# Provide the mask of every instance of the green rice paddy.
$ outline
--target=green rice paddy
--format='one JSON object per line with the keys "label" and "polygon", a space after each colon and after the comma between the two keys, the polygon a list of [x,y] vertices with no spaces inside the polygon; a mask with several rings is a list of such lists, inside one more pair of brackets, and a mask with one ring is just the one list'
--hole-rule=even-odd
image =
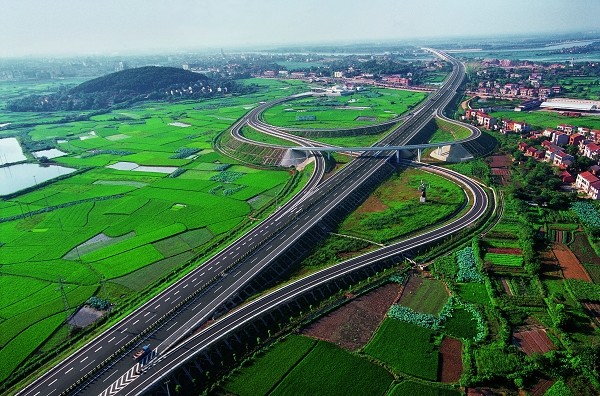
{"label": "green rice paddy", "polygon": [[[0,132],[66,151],[68,156],[57,158],[55,162],[86,171],[35,190],[0,201],[0,361],[12,363],[1,366],[0,381],[4,381],[17,366],[27,365],[26,359],[47,339],[61,328],[67,316],[91,296],[117,290],[126,297],[133,296],[201,252],[216,240],[223,240],[249,216],[272,200],[290,180],[291,174],[286,171],[252,169],[216,152],[212,148],[213,139],[260,102],[307,90],[302,82],[251,79],[244,82],[258,86],[258,92],[243,96],[172,103],[147,102],[75,122],[56,122],[74,114],[66,113],[11,113],[0,109],[0,123],[12,122],[16,128]],[[21,94],[51,92],[56,84],[2,84],[0,90],[2,101]],[[148,167],[132,170],[119,170],[106,167],[123,162]],[[173,167],[184,172],[172,178],[159,167]],[[65,310],[58,282],[63,285],[70,308]],[[185,158],[177,158],[181,150],[196,153]],[[120,300],[111,301],[119,306]]]}

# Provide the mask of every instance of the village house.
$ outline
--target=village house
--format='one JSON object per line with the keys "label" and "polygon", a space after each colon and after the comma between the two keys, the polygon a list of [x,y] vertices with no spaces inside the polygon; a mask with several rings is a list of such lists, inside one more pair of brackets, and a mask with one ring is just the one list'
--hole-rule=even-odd
{"label": "village house", "polygon": [[468,119],[475,119],[479,125],[481,125],[487,129],[492,129],[495,124],[496,119],[490,116],[486,113],[482,111],[470,109],[466,111],[465,116]]}
{"label": "village house", "polygon": [[589,171],[594,175],[596,176],[600,176],[600,166],[598,165],[593,165],[589,167]]}
{"label": "village house", "polygon": [[574,126],[566,124],[559,124],[556,129],[560,131],[562,131],[568,134],[572,133],[574,129],[577,129]]}
{"label": "village house", "polygon": [[524,122],[515,121],[511,120],[503,120],[502,123],[502,127],[505,133],[506,132],[526,132],[530,130],[530,128],[528,124]]}
{"label": "village house", "polygon": [[588,194],[589,197],[595,200],[598,200],[600,197],[600,180],[592,183],[591,183]]}
{"label": "village house", "polygon": [[565,170],[559,173],[559,177],[563,183],[569,183],[567,184],[574,183],[576,179],[570,172],[569,172]]}
{"label": "village house", "polygon": [[549,162],[554,162],[554,156],[555,158],[556,153],[563,151],[563,149],[559,147],[551,147],[546,151],[545,156],[545,160]]}
{"label": "village house", "polygon": [[583,156],[584,156],[591,159],[597,159],[600,152],[600,145],[599,145],[595,143],[589,143],[583,146]]}
{"label": "village house", "polygon": [[553,166],[558,166],[562,168],[566,168],[572,165],[574,158],[573,156],[563,151],[558,151],[560,152],[555,153],[553,161]]}
{"label": "village house", "polygon": [[576,179],[575,184],[578,190],[588,193],[591,185],[592,183],[600,181],[600,179],[591,173],[587,171],[579,174]]}
{"label": "village house", "polygon": [[557,145],[564,145],[568,144],[569,140],[569,136],[565,133],[560,131],[557,131],[553,133],[551,142]]}
{"label": "village house", "polygon": [[575,146],[579,146],[579,143],[585,139],[584,135],[583,135],[579,133],[574,133],[569,136],[569,140],[568,144],[571,145]]}
{"label": "village house", "polygon": [[522,152],[525,152],[529,147],[529,145],[527,143],[523,142],[519,142],[518,145],[518,150]]}

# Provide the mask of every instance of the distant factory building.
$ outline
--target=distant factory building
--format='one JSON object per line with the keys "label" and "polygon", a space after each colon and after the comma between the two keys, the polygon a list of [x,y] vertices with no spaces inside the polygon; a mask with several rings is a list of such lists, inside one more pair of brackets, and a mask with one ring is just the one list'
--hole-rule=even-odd
{"label": "distant factory building", "polygon": [[581,100],[569,99],[551,99],[542,103],[540,106],[542,108],[558,110],[570,110],[586,112],[593,112],[598,110],[598,102],[596,101]]}

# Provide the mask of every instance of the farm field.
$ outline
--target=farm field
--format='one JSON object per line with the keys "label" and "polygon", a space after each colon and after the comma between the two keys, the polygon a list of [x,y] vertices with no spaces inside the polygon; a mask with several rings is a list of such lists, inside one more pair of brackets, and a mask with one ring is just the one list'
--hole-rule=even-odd
{"label": "farm field", "polygon": [[[70,154],[54,160],[58,163],[79,169],[74,175],[36,189],[0,199],[0,279],[10,279],[14,293],[2,293],[0,300],[0,360],[14,362],[0,371],[0,381],[6,379],[14,367],[27,364],[26,359],[47,339],[57,332],[69,338],[69,332],[60,331],[67,316],[94,294],[109,299],[117,308],[164,276],[201,254],[206,257],[210,248],[230,238],[233,229],[249,223],[248,218],[274,199],[292,178],[292,172],[276,170],[260,170],[248,167],[221,155],[212,149],[213,138],[259,102],[304,90],[303,83],[252,79],[245,82],[259,86],[257,93],[244,96],[172,103],[144,103],[93,117],[85,121],[54,123],[68,114],[53,115],[33,113],[18,113],[24,118],[14,121],[36,123],[32,127],[11,129],[10,133],[30,142],[58,148]],[[52,87],[25,85],[24,92],[44,92]],[[58,283],[63,287],[69,307],[66,313]],[[131,162],[132,167],[115,169],[107,167]],[[11,89],[0,83],[0,91]],[[167,174],[162,167],[171,167]]]}
{"label": "farm field", "polygon": [[402,295],[399,301],[400,304],[421,313],[437,315],[446,303],[449,296],[443,282],[433,279],[423,278],[416,276],[412,276],[409,280],[405,287]]}
{"label": "farm field", "polygon": [[[399,174],[393,176],[375,190],[373,194],[350,215],[344,221],[340,227],[340,233],[351,235],[382,243],[397,238],[436,223],[456,212],[463,204],[466,198],[461,188],[455,184],[439,176],[415,169],[405,169]],[[427,203],[419,203],[420,194],[419,187],[422,182],[429,186],[427,193]]]}
{"label": "farm field", "polygon": [[509,119],[516,121],[520,121],[529,123],[534,128],[544,129],[547,128],[555,129],[560,124],[567,124],[582,127],[586,127],[594,129],[600,129],[600,117],[594,116],[574,117],[562,116],[556,112],[542,111],[519,112],[509,111],[503,111],[499,112],[493,112],[489,114],[496,118]]}
{"label": "farm field", "polygon": [[420,378],[436,382],[438,375],[438,351],[434,347],[432,343],[434,332],[419,326],[393,319],[386,318],[371,341],[364,349],[365,353],[385,363],[399,373],[405,373]]}
{"label": "farm field", "polygon": [[343,127],[356,127],[369,125],[390,120],[408,111],[414,107],[426,97],[426,93],[380,88],[370,88],[347,96],[327,97],[313,97],[300,99],[284,103],[267,110],[263,115],[265,122],[277,126],[285,127],[304,128],[333,129]]}
{"label": "farm field", "polygon": [[329,343],[319,341],[314,349],[286,375],[270,395],[313,395],[318,394],[331,395],[335,394],[346,395],[384,395],[393,381],[392,375],[383,368],[361,357],[349,353]]}
{"label": "farm field", "polygon": [[315,348],[317,341],[307,337],[297,336],[289,336],[276,344],[262,355],[234,375],[225,383],[223,387],[226,391],[231,392],[240,396],[264,395],[273,390],[280,380],[310,352]]}
{"label": "farm field", "polygon": [[399,283],[389,283],[353,300],[307,326],[302,330],[302,334],[333,343],[347,350],[354,351],[366,345],[381,323],[393,302],[397,299],[402,287]]}
{"label": "farm field", "polygon": [[406,380],[394,386],[388,394],[387,396],[402,396],[406,395],[433,396],[458,396],[462,394],[460,391],[451,389],[441,388],[413,381]]}

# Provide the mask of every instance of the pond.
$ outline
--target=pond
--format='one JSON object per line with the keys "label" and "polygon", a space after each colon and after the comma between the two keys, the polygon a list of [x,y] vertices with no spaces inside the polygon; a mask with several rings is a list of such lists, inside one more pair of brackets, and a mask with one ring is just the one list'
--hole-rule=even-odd
{"label": "pond", "polygon": [[59,176],[69,174],[75,171],[76,169],[54,165],[48,166],[42,166],[37,164],[25,163],[0,168],[0,196],[13,193],[15,192],[55,178]]}
{"label": "pond", "polygon": [[13,163],[26,160],[26,158],[20,145],[16,138],[4,138],[0,140],[0,165]]}
{"label": "pond", "polygon": [[33,155],[37,158],[45,157],[49,159],[56,158],[67,155],[68,153],[62,151],[57,149],[47,149],[49,150],[45,150],[32,152]]}

